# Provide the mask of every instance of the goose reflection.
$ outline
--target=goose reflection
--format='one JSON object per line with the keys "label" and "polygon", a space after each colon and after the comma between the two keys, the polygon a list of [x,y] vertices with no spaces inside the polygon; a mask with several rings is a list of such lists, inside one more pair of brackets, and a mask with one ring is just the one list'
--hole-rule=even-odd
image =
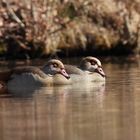
{"label": "goose reflection", "polygon": [[[1,100],[0,106],[2,111],[1,114],[3,129],[3,134],[7,137],[12,137],[14,134],[19,140],[23,134],[25,139],[34,139],[36,135],[40,139],[54,139],[63,140],[67,138],[63,134],[69,134],[73,132],[73,129],[78,129],[78,126],[87,118],[85,117],[90,117],[94,114],[92,110],[96,109],[98,106],[97,101],[103,99],[104,95],[104,91],[105,87],[103,83],[95,84],[79,84],[63,86],[44,87],[33,90],[30,89],[14,90],[8,92],[14,96],[5,100]],[[73,124],[77,124],[76,127],[72,126]],[[16,125],[10,125],[14,123]],[[78,120],[76,119],[78,116]]]}
{"label": "goose reflection", "polygon": [[58,95],[65,96],[70,96],[71,94],[75,96],[84,95],[88,96],[94,94],[103,94],[103,93],[105,89],[105,83],[103,82],[98,82],[95,84],[94,82],[94,84],[90,82],[89,83],[85,83],[81,82],[83,83],[78,83],[71,85],[62,85],[46,87],[29,88],[24,88],[20,89],[16,88],[9,90],[8,89],[8,93],[12,94],[15,97],[25,97],[29,98],[27,97],[32,97],[36,95],[38,96],[38,95],[55,96],[60,96]]}

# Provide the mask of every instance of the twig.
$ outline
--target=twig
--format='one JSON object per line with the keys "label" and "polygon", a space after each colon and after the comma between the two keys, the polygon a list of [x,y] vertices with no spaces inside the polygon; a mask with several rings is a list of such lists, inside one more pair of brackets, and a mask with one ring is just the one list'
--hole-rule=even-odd
{"label": "twig", "polygon": [[3,1],[3,3],[5,3],[7,7],[8,11],[11,15],[14,20],[22,27],[24,28],[25,26],[21,20],[17,17],[13,10],[10,6],[8,1],[4,0]]}

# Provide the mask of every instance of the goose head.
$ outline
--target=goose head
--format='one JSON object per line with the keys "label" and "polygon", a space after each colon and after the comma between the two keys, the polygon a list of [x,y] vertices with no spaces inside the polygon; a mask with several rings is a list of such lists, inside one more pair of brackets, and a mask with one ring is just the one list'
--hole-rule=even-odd
{"label": "goose head", "polygon": [[66,78],[69,79],[70,77],[66,71],[63,63],[59,60],[55,59],[53,59],[49,60],[46,64],[47,65],[44,65],[42,69],[44,72],[45,73],[49,75],[53,76],[57,74],[60,74]]}
{"label": "goose head", "polygon": [[94,57],[90,56],[83,58],[80,64],[80,68],[83,70],[91,72],[89,73],[95,72],[99,74],[103,77],[105,77],[105,74],[102,68],[102,66],[100,60]]}

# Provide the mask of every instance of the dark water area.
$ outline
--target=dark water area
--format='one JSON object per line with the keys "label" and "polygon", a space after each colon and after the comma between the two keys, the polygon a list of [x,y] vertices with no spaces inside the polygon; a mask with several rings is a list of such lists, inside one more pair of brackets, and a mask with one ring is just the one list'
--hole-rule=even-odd
{"label": "dark water area", "polygon": [[[21,91],[11,91],[7,94],[0,94],[0,140],[45,140],[140,140],[140,71],[140,64],[139,60],[128,61],[122,58],[118,59],[103,59],[103,67],[107,77],[105,84],[101,83],[94,83],[82,85],[82,84],[69,85],[65,86],[45,87],[38,89],[34,91],[30,89],[26,90],[22,89]],[[74,60],[65,59],[64,62],[69,63],[73,63],[78,64],[78,59],[72,59]],[[35,61],[31,64],[39,66],[44,63],[43,61]],[[28,65],[28,63],[23,62],[19,62],[15,65]],[[6,69],[6,66],[1,66],[1,70]]]}

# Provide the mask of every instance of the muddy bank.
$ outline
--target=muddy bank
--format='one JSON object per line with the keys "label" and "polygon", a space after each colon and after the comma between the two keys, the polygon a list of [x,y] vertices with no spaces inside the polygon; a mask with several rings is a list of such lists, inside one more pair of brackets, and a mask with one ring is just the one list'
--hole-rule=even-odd
{"label": "muddy bank", "polygon": [[21,1],[17,0],[0,0],[0,55],[9,58],[14,58],[19,57],[27,58],[42,57],[48,55],[53,55],[57,54],[65,56],[82,55],[88,54],[103,55],[112,55],[116,54],[119,55],[135,53],[137,54],[140,53],[140,2],[137,0],[132,1],[130,0],[124,1],[126,0],[108,0],[104,1],[100,0],[79,0],[75,1],[71,0],[70,1],[66,0],[29,0],[31,1],[25,0]]}

